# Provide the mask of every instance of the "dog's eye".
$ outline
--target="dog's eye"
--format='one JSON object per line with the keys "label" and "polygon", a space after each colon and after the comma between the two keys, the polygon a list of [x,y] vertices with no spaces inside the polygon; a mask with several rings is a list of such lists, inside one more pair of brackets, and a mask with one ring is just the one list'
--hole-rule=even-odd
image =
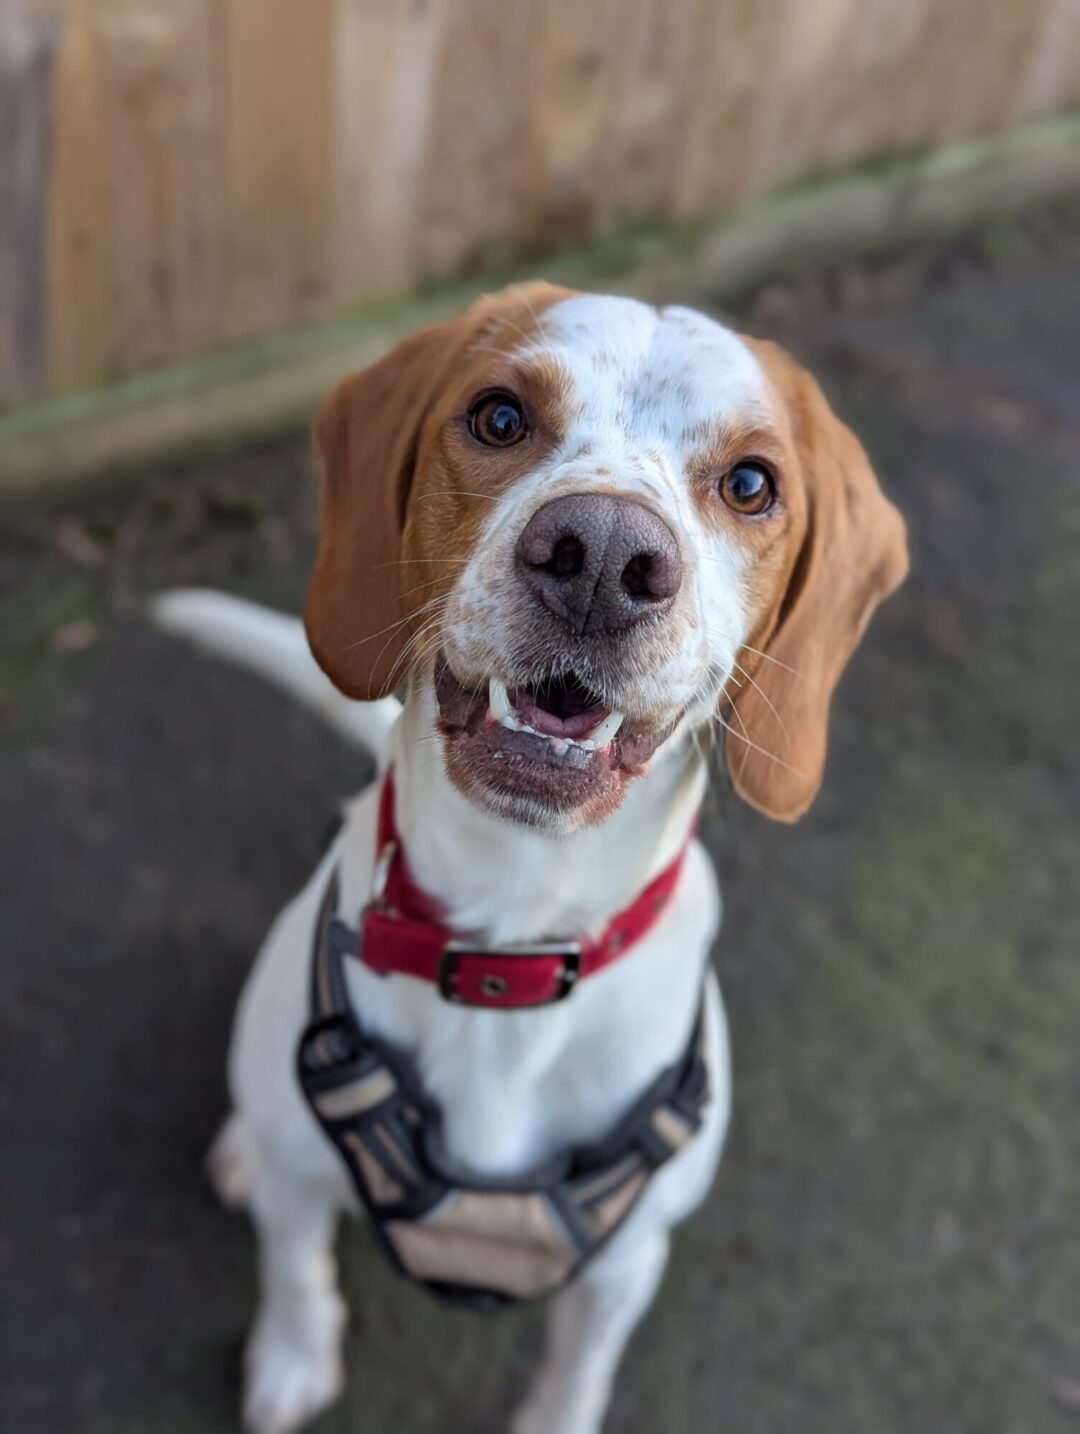
{"label": "dog's eye", "polygon": [[738,513],[753,515],[762,513],[771,505],[775,495],[775,488],[772,478],[765,468],[757,463],[740,463],[729,471],[720,482],[720,493],[725,503]]}
{"label": "dog's eye", "polygon": [[526,434],[525,416],[520,405],[510,394],[498,393],[487,396],[474,406],[469,415],[470,431],[477,440],[489,446],[498,447],[508,447],[520,441]]}

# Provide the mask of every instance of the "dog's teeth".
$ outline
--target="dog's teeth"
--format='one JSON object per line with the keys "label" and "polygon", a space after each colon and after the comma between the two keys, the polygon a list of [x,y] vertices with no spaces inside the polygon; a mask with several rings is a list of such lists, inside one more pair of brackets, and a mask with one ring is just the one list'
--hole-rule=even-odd
{"label": "dog's teeth", "polygon": [[493,676],[489,683],[489,707],[492,715],[498,722],[513,717],[513,710],[509,701],[507,689],[502,681]]}
{"label": "dog's teeth", "polygon": [[595,728],[588,735],[588,741],[597,748],[601,748],[613,740],[624,722],[624,714],[613,711]]}

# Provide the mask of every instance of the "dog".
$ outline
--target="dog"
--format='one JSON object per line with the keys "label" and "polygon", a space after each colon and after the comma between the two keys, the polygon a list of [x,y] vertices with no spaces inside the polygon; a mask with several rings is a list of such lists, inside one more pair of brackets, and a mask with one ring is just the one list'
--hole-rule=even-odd
{"label": "dog", "polygon": [[303,623],[212,592],[178,591],[157,600],[158,622],[282,684],[375,754],[381,779],[346,807],[342,826],[309,882],[273,924],[240,1001],[228,1065],[233,1108],[211,1151],[210,1170],[221,1196],[250,1210],[260,1245],[261,1301],[246,1352],[245,1423],[258,1432],[296,1429],[341,1391],[343,1306],[331,1249],[338,1212],[364,1204],[398,1267],[441,1293],[495,1301],[553,1294],[544,1366],[512,1423],[514,1434],[593,1434],[600,1429],[621,1352],[661,1281],[672,1228],[703,1199],[716,1169],[731,1109],[728,1041],[720,991],[707,961],[722,909],[710,862],[693,836],[711,746],[721,743],[734,792],[770,818],[792,822],[808,808],[822,782],[831,694],[875,607],[907,573],[904,521],[881,491],[859,441],[832,413],[817,383],[776,345],[739,335],[697,312],[534,283],[482,298],[456,319],[421,331],[336,389],[315,421],[322,527]]}

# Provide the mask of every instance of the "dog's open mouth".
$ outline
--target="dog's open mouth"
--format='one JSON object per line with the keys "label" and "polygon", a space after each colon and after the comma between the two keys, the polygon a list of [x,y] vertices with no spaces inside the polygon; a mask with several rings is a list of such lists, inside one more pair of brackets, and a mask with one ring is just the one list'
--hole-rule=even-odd
{"label": "dog's open mouth", "polygon": [[434,675],[440,728],[447,740],[451,772],[460,780],[477,781],[504,797],[521,798],[558,809],[617,802],[625,780],[638,774],[678,719],[660,725],[631,720],[606,705],[576,674],[552,675],[524,686],[508,686],[494,676],[484,688],[468,688],[456,678],[444,656],[439,657]]}
{"label": "dog's open mouth", "polygon": [[492,720],[510,731],[526,732],[549,739],[551,754],[557,761],[569,757],[569,747],[577,747],[587,752],[602,751],[611,745],[625,721],[622,713],[607,710],[597,695],[572,675],[553,677],[535,685],[508,689],[498,678],[489,680],[488,711]]}

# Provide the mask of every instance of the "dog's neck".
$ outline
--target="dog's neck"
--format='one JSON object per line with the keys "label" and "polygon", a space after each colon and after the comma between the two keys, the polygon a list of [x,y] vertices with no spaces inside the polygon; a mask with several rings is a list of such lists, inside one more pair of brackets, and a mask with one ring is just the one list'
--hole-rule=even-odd
{"label": "dog's neck", "polygon": [[631,784],[621,805],[607,820],[566,836],[547,835],[483,811],[459,793],[446,774],[440,740],[433,740],[431,694],[410,690],[392,742],[397,798],[397,821],[413,875],[420,886],[443,905],[453,927],[483,934],[492,942],[531,940],[597,931],[676,855],[687,834],[703,795],[706,777],[704,761],[689,737],[677,737],[655,755],[648,771]]}

